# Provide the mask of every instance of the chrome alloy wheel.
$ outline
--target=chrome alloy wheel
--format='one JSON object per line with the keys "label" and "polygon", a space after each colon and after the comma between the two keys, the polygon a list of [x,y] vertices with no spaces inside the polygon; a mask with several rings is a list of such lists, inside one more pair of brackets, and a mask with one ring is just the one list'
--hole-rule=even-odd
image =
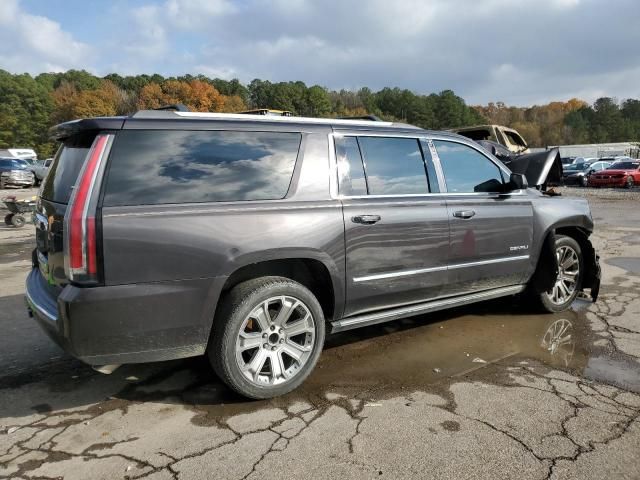
{"label": "chrome alloy wheel", "polygon": [[257,385],[277,385],[291,380],[305,365],[312,353],[315,341],[315,321],[307,305],[300,300],[290,296],[276,296],[268,299],[255,307],[243,322],[236,341],[236,360],[242,373],[248,380]]}
{"label": "chrome alloy wheel", "polygon": [[557,305],[561,305],[567,302],[572,296],[576,290],[578,279],[580,272],[580,262],[578,254],[572,247],[564,245],[560,247],[556,250],[556,254],[558,263],[558,275],[555,283],[552,289],[546,293],[551,302]]}

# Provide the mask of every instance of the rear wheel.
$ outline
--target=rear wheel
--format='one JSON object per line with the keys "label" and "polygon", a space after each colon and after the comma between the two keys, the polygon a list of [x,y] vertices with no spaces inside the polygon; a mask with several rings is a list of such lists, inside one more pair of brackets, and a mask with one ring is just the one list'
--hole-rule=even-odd
{"label": "rear wheel", "polygon": [[4,217],[4,221],[7,226],[12,226],[12,219],[14,215],[13,213],[9,213]]}
{"label": "rear wheel", "polygon": [[559,312],[567,310],[576,298],[581,288],[583,275],[583,265],[584,263],[580,246],[576,240],[567,236],[558,235],[556,238],[556,256],[558,263],[558,274],[554,286],[547,292],[540,293],[538,296],[542,308],[548,312]]}
{"label": "rear wheel", "polygon": [[18,228],[22,228],[25,224],[25,219],[23,215],[19,214],[15,214],[11,219],[11,223],[14,227]]}
{"label": "rear wheel", "polygon": [[321,307],[314,295],[301,284],[282,277],[263,277],[242,283],[232,289],[224,299],[217,313],[208,350],[208,356],[217,375],[233,390],[246,397],[257,399],[269,398],[285,394],[300,385],[315,367],[323,346],[325,334],[325,321]]}

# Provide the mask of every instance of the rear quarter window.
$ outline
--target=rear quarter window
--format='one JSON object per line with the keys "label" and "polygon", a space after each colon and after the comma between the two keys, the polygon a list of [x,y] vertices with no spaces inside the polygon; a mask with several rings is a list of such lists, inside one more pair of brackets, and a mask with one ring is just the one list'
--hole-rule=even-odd
{"label": "rear quarter window", "polygon": [[257,200],[271,200],[284,198],[289,188],[301,140],[301,133],[275,132],[130,130],[118,132],[110,155],[104,198],[104,206],[142,205]]}
{"label": "rear quarter window", "polygon": [[47,200],[59,203],[67,204],[71,196],[75,184],[95,136],[94,134],[88,134],[67,139],[60,147],[54,159],[42,188],[41,197]]}

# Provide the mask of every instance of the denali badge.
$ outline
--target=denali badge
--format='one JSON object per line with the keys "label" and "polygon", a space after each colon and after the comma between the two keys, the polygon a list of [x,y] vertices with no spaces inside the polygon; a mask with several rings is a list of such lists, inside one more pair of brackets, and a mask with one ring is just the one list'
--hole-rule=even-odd
{"label": "denali badge", "polygon": [[527,250],[529,249],[529,245],[521,245],[517,246],[512,246],[510,247],[510,251],[514,251]]}

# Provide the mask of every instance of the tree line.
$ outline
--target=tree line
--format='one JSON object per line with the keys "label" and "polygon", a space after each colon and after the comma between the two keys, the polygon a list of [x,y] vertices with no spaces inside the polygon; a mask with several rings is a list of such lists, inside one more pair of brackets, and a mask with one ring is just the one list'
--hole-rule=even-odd
{"label": "tree line", "polygon": [[516,128],[532,146],[636,140],[640,135],[640,100],[629,99],[619,103],[613,98],[600,98],[592,106],[578,99],[525,108],[508,106],[502,103],[490,103],[485,106],[470,106],[450,89],[424,96],[405,89],[387,87],[375,92],[366,87],[356,90],[331,90],[318,85],[308,86],[302,81],[278,82],[256,79],[246,85],[237,80],[212,79],[202,75],[193,76],[165,77],[157,74],[128,76],[114,74],[98,77],[85,71],[71,70],[59,73],[44,73],[34,77],[28,74],[12,74],[0,69],[0,148],[19,147],[34,147],[42,159],[54,154],[55,144],[48,139],[48,130],[52,125],[73,119],[97,116],[128,115],[140,109],[157,108],[164,105],[182,103],[194,111],[235,112],[256,108],[266,108],[292,111],[293,115],[324,117],[340,117],[376,115],[385,120],[407,122],[427,129],[444,129],[483,123],[495,123]]}

